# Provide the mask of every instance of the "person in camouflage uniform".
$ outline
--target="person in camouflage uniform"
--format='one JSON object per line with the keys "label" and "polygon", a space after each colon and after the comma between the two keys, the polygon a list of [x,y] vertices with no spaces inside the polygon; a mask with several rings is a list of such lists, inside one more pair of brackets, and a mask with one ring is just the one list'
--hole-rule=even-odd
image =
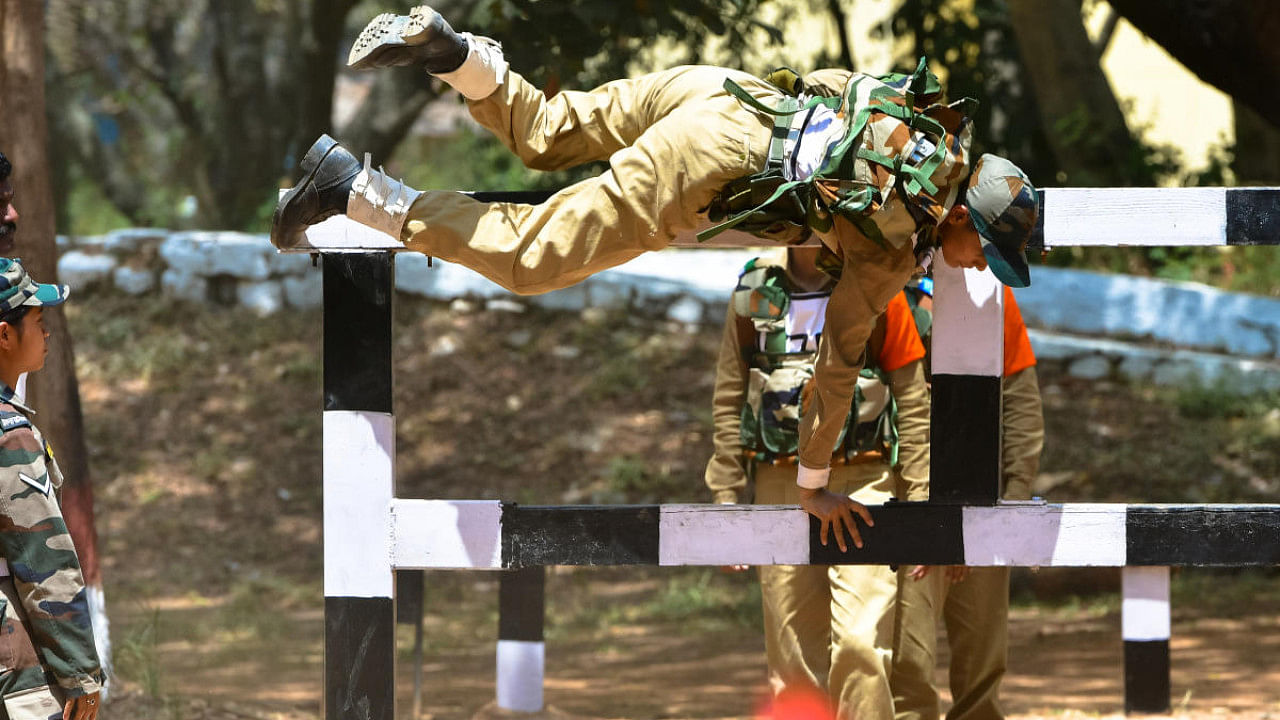
{"label": "person in camouflage uniform", "polygon": [[36,371],[44,365],[48,335],[43,323],[42,308],[64,302],[69,290],[64,286],[35,283],[19,261],[0,257],[0,700],[0,720],[95,720],[103,678],[91,626],[85,587],[77,556],[55,497],[63,479],[50,447],[29,418],[33,413],[13,391],[20,373]]}
{"label": "person in camouflage uniform", "polygon": [[914,75],[875,77],[837,69],[794,83],[768,82],[736,70],[702,66],[679,67],[550,98],[509,68],[498,42],[454,31],[436,11],[421,5],[406,15],[381,14],[368,24],[351,50],[348,64],[358,69],[418,64],[465,95],[472,116],[532,168],[551,170],[608,160],[610,170],[562,190],[540,205],[478,201],[465,193],[415,191],[322,136],[302,158],[300,183],[279,198],[270,235],[277,247],[290,247],[305,228],[338,213],[400,240],[412,250],[468,266],[515,293],[540,293],[572,285],[601,270],[665,247],[681,232],[701,227],[714,217],[773,241],[802,242],[815,235],[827,250],[832,269],[840,275],[827,308],[826,338],[818,352],[814,396],[801,423],[798,480],[801,506],[822,521],[822,542],[834,531],[838,546],[845,549],[844,530],[860,545],[853,514],[871,516],[846,495],[826,491],[831,453],[853,398],[873,324],[933,247],[940,246],[951,264],[993,268],[1005,283],[1026,285],[1025,245],[1039,207],[1031,181],[1007,160],[984,155],[981,173],[970,173],[971,101],[941,104],[941,88],[922,62]]}
{"label": "person in camouflage uniform", "polygon": [[[705,481],[716,503],[795,504],[800,490],[794,483],[799,405],[812,376],[813,363],[823,330],[823,312],[835,281],[816,265],[819,247],[788,248],[783,258],[756,258],[744,268],[727,311],[717,363],[712,409],[714,453],[707,465]],[[894,720],[890,673],[899,584],[906,571],[873,565],[759,566],[766,654],[770,684],[777,699],[789,693],[826,694],[842,719]],[[867,347],[868,367],[863,370],[840,444],[832,456],[831,490],[865,503],[882,503],[894,500],[927,500],[929,468],[928,435],[930,409],[923,368],[925,351],[905,296],[898,295],[878,320]],[[755,299],[766,295],[775,296],[768,304]]]}

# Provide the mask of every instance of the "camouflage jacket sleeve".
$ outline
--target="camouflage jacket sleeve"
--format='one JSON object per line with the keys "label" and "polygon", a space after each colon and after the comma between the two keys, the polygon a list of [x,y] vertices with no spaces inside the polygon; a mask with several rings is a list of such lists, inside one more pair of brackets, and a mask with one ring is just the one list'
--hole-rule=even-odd
{"label": "camouflage jacket sleeve", "polygon": [[733,503],[741,501],[747,484],[747,472],[740,436],[741,413],[746,393],[748,370],[741,350],[746,339],[740,337],[740,324],[730,302],[726,318],[717,362],[712,411],[713,419],[713,454],[706,468],[705,481],[716,503]]}
{"label": "camouflage jacket sleeve", "polygon": [[29,424],[4,423],[12,428],[0,434],[0,552],[7,562],[30,625],[30,633],[41,662],[69,697],[100,691],[101,670],[92,631],[84,581],[77,556],[54,493],[61,481],[44,442]]}

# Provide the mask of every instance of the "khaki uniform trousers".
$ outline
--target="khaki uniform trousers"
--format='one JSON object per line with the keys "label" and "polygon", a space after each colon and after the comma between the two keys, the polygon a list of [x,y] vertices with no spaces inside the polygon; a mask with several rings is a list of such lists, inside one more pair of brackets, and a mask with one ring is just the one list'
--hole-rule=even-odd
{"label": "khaki uniform trousers", "polygon": [[[838,566],[763,566],[759,568],[762,591],[767,659],[773,691],[809,686],[826,690],[838,706],[839,719],[888,720],[893,717],[892,695],[889,685],[898,573],[884,566],[842,565]],[[881,504],[892,498],[894,480],[890,467],[881,461],[833,467],[828,490],[846,494],[866,504]],[[800,491],[795,481],[795,467],[758,466],[755,478],[757,504],[798,504]]]}
{"label": "khaki uniform trousers", "polygon": [[[1005,716],[998,702],[999,687],[1007,668],[1008,632],[1009,567],[981,567],[972,569],[970,576],[958,584],[950,585],[939,567],[919,582],[906,578],[900,587],[899,624],[895,634],[893,672],[891,680],[898,720],[936,720],[939,716],[939,697],[933,683],[936,654],[938,619],[942,620],[951,652],[949,682],[953,703],[946,716],[947,720],[1000,720]],[[1044,430],[1037,374],[1033,365],[1003,380],[1002,446],[1006,500],[1030,499],[1030,483],[1038,471],[1038,461],[1043,446]]]}
{"label": "khaki uniform trousers", "polygon": [[714,67],[688,66],[613,82],[590,91],[564,91],[550,99],[514,71],[490,97],[468,103],[472,116],[533,169],[562,169],[607,159],[608,171],[564,189],[539,205],[479,202],[457,192],[424,192],[410,209],[401,238],[410,249],[468,266],[511,292],[534,295],[572,285],[597,272],[666,246],[679,232],[699,226],[700,213],[729,181],[757,172],[765,167],[772,128],[769,120],[748,109],[722,89],[728,77],[758,98],[780,97],[778,89],[746,73]]}

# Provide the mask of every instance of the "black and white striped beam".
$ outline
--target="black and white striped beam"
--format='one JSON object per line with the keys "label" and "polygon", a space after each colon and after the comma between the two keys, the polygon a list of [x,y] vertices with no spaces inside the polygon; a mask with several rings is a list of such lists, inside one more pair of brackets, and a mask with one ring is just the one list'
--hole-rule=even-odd
{"label": "black and white striped beam", "polygon": [[1280,245],[1280,188],[1051,188],[1041,191],[1042,207],[1036,232],[1029,244],[1029,249],[1065,246],[1187,246]]}
{"label": "black and white striped beam", "polygon": [[795,506],[655,505],[633,506],[521,506],[492,501],[396,500],[390,505],[390,563],[394,568],[504,569],[550,565],[625,565],[696,566],[804,564],[961,564],[973,566],[1280,566],[1280,505],[1158,505],[1006,503],[989,507],[920,503],[896,503],[870,507],[876,526],[863,529],[864,548],[843,553],[833,544],[819,543],[816,522]]}
{"label": "black and white striped beam", "polygon": [[328,254],[323,259],[324,303],[323,527],[324,558],[325,636],[323,713],[326,720],[394,720],[394,575],[388,557],[387,516],[394,494],[395,431],[392,410],[391,340],[392,254]]}
{"label": "black and white striped beam", "polygon": [[[1028,246],[1029,251],[1063,246],[1181,246],[1280,245],[1280,188],[1050,188],[1041,190],[1042,211],[1036,231]],[[301,244],[284,252],[404,250],[402,242],[348,220],[345,216],[336,216],[308,230]],[[729,230],[704,243],[697,242],[694,230],[678,236],[671,245],[686,247],[750,247],[768,244],[750,234]],[[552,194],[548,191],[489,191],[468,193],[480,201],[540,204]]]}
{"label": "black and white striped beam", "polygon": [[1171,623],[1170,592],[1170,575],[1168,567],[1125,567],[1122,574],[1122,633],[1124,646],[1125,686],[1125,713],[1167,713],[1171,710],[1170,663],[1170,651],[1169,647]]}
{"label": "black and white striped beam", "polygon": [[1001,379],[1003,372],[1003,286],[989,270],[951,268],[940,250],[934,259],[934,321],[932,335],[931,445],[930,498],[934,502],[994,505],[1001,495]]}

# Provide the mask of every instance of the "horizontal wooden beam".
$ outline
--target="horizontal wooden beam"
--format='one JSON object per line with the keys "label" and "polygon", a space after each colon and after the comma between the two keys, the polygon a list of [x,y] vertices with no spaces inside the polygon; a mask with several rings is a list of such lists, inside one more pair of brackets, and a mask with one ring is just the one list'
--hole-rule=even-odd
{"label": "horizontal wooden beam", "polygon": [[523,506],[492,501],[394,500],[390,510],[392,566],[396,568],[513,568],[546,565],[646,565],[905,564],[997,566],[1280,566],[1280,505],[1166,505],[1006,503],[988,507],[931,503],[894,503],[870,507],[876,526],[862,529],[864,548],[841,552],[834,543],[820,544],[817,522],[795,506],[741,505]]}
{"label": "horizontal wooden beam", "polygon": [[[1041,191],[1042,208],[1037,229],[1027,247],[1034,249],[1067,246],[1181,246],[1280,245],[1280,188],[1049,188]],[[284,252],[402,251],[405,247],[396,239],[356,223],[343,216],[336,216],[310,228],[298,246]],[[740,247],[767,246],[772,243],[732,229],[704,243],[697,243],[694,231],[680,234],[671,244],[680,247]],[[554,191],[480,191],[467,193],[481,201],[538,204],[550,197]]]}

